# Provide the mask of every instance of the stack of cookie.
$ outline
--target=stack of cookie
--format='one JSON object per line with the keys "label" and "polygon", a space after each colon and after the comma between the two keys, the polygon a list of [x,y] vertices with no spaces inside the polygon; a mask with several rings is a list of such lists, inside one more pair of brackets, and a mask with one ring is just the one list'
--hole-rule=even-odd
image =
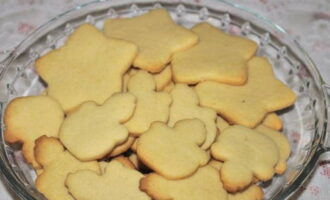
{"label": "stack of cookie", "polygon": [[262,200],[263,192],[257,183],[270,180],[276,174],[283,174],[286,169],[286,162],[290,153],[290,146],[286,137],[280,131],[283,125],[280,117],[274,112],[290,106],[295,102],[296,95],[274,76],[271,65],[266,58],[256,57],[257,43],[247,39],[230,35],[207,23],[198,24],[190,30],[176,24],[165,9],[158,9],[134,18],[112,19],[105,21],[103,32],[88,24],[79,26],[67,40],[64,46],[48,53],[37,60],[35,64],[37,72],[47,85],[44,95],[17,98],[10,102],[5,111],[5,140],[9,143],[23,142],[22,152],[27,162],[31,164],[38,174],[35,184],[37,189],[49,200],[133,200],[165,200],[169,199],[176,200]]}

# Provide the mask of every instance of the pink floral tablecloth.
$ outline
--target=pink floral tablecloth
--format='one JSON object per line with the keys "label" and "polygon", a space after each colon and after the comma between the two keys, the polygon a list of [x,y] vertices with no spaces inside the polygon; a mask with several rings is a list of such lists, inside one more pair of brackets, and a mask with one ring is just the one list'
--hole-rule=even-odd
{"label": "pink floral tablecloth", "polygon": [[[267,17],[284,28],[304,46],[318,67],[325,81],[330,85],[330,0],[231,0],[248,7]],[[39,26],[60,13],[90,0],[0,0],[0,59],[2,54],[12,49],[30,33]],[[330,156],[323,158],[310,180],[301,189],[295,197],[300,200],[325,200],[330,199]],[[13,200],[18,198],[0,179],[0,200]],[[201,3],[204,0],[194,0]]]}

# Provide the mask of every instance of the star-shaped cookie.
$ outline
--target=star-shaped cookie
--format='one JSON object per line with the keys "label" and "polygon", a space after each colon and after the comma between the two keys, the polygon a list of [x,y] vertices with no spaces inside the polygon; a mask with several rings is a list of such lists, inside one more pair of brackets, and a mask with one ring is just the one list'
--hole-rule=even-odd
{"label": "star-shaped cookie", "polygon": [[255,53],[257,48],[257,44],[250,40],[241,37],[228,35],[217,28],[207,23],[202,23],[193,27],[192,31],[196,33],[200,38],[199,43],[191,48],[181,52],[176,53],[173,57],[172,65],[173,77],[176,82],[192,84],[207,80],[236,85],[241,85],[245,83],[247,79],[247,70],[246,63]]}
{"label": "star-shaped cookie", "polygon": [[272,113],[267,114],[262,123],[262,125],[267,126],[265,127],[271,128],[278,131],[282,129],[283,127],[283,122],[281,118],[274,112]]}
{"label": "star-shaped cookie", "polygon": [[260,57],[255,57],[248,62],[248,70],[249,78],[246,84],[241,86],[234,86],[211,81],[206,81],[199,84],[194,88],[199,97],[201,106],[213,108],[222,116],[232,123],[243,125],[249,127],[254,127],[263,120],[267,113],[285,108],[291,106],[296,101],[296,96],[293,91],[280,81],[276,79],[273,73],[271,65],[266,58]]}
{"label": "star-shaped cookie", "polygon": [[110,19],[105,22],[104,31],[106,35],[112,38],[116,38],[126,40],[134,43],[138,46],[139,50],[138,54],[134,61],[133,65],[135,66],[153,73],[160,72],[171,60],[174,53],[187,49],[197,43],[198,39],[197,35],[193,33],[193,32],[178,25],[174,22],[168,12],[164,9],[156,9],[138,17],[132,18]]}
{"label": "star-shaped cookie", "polygon": [[48,85],[47,94],[59,101],[65,111],[69,111],[75,108],[80,104],[86,101],[94,101],[98,104],[102,104],[109,96],[116,92],[120,92],[122,87],[122,76],[130,66],[137,53],[137,47],[133,44],[122,40],[110,39],[105,36],[92,25],[84,24],[75,30],[75,32],[69,37],[64,46],[45,55],[38,59],[35,64],[37,72]]}

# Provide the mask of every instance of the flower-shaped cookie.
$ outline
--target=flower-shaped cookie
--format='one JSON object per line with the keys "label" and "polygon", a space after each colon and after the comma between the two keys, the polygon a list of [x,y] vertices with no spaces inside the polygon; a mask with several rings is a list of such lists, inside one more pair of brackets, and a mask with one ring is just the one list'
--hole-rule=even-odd
{"label": "flower-shaped cookie", "polygon": [[219,174],[217,170],[210,166],[205,166],[197,170],[193,175],[186,178],[177,180],[169,180],[155,173],[150,174],[145,177],[141,181],[140,189],[144,191],[148,194],[154,199],[159,200],[166,200],[170,199],[177,200],[199,200],[203,199],[210,200],[227,200],[227,193],[224,189],[220,180]]}
{"label": "flower-shaped cookie", "polygon": [[261,122],[267,113],[285,108],[292,105],[295,101],[296,97],[295,93],[283,83],[275,78],[270,64],[266,58],[259,57],[255,57],[248,62],[249,77],[246,84],[241,86],[233,86],[210,81],[206,81],[199,84],[194,88],[200,100],[200,104],[203,106],[212,108],[232,123],[243,125],[249,127],[254,127]]}
{"label": "flower-shaped cookie", "polygon": [[[156,91],[161,91],[167,86],[171,83],[172,79],[172,75],[171,68],[168,64],[162,71],[158,73],[152,74],[154,77],[156,85]],[[122,91],[125,92],[127,91],[128,83],[129,79],[139,71],[141,71],[135,68],[131,68],[128,72],[127,71],[123,77],[123,86]]]}
{"label": "flower-shaped cookie", "polygon": [[[228,200],[262,200],[264,196],[264,193],[262,189],[258,186],[254,184],[252,184],[245,189],[241,191],[234,193],[228,193]],[[207,164],[213,167],[219,171],[221,168],[223,164],[224,163],[213,159]]]}
{"label": "flower-shaped cookie", "polygon": [[30,96],[28,97],[23,97],[17,98],[11,101],[8,105],[5,111],[4,117],[4,121],[6,128],[4,134],[4,138],[6,142],[11,143],[19,142],[23,143],[22,151],[24,156],[28,163],[32,164],[34,168],[40,168],[39,164],[35,161],[34,154],[34,148],[36,139],[43,135],[58,137],[58,133],[62,122],[64,118],[64,113],[60,105],[54,99],[47,96]]}
{"label": "flower-shaped cookie", "polygon": [[126,141],[126,142],[123,143],[115,147],[108,156],[109,157],[114,157],[119,155],[125,152],[129,149],[131,148],[134,143],[136,138],[132,136],[129,136]]}
{"label": "flower-shaped cookie", "polygon": [[[134,164],[128,157],[123,156],[119,156],[114,158],[110,161],[113,162],[111,161],[116,161],[120,163],[126,167],[129,168],[133,169],[137,169]],[[107,165],[108,167],[109,162],[102,160],[104,161],[98,162],[100,166],[102,173],[105,173],[106,171]]]}
{"label": "flower-shaped cookie", "polygon": [[185,28],[176,24],[175,23],[167,11],[163,9],[157,9],[140,16],[132,18],[110,19],[105,22],[104,31],[106,35],[112,38],[116,38],[121,39],[135,43],[138,46],[139,50],[138,54],[134,61],[133,65],[135,66],[153,73],[160,72],[171,60],[172,55],[177,52],[188,48],[197,43],[198,39],[197,35]]}
{"label": "flower-shaped cookie", "polygon": [[61,141],[68,150],[75,156],[82,161],[86,161],[100,159],[113,150],[116,146],[121,144],[127,140],[128,136],[128,130],[122,123],[126,122],[132,115],[134,111],[136,98],[132,95],[128,93],[113,94],[103,105],[99,106],[92,102],[83,103],[75,112],[69,114],[64,121],[61,127],[59,136]]}
{"label": "flower-shaped cookie", "polygon": [[89,170],[93,170],[95,174],[100,172],[100,168],[97,162],[82,162],[78,160],[67,151],[63,147],[59,140],[53,137],[43,136],[36,140],[35,157],[42,167],[42,171],[38,176],[35,183],[36,188],[49,200],[72,200],[74,199],[69,193],[65,185],[65,181],[68,174],[84,169]]}
{"label": "flower-shaped cookie", "polygon": [[78,200],[82,199],[89,200],[134,200],[150,200],[149,196],[143,192],[139,190],[139,185],[140,179],[144,177],[144,175],[134,169],[125,166],[116,160],[109,162],[105,168],[105,172],[101,175],[89,170],[82,170],[71,174],[67,177],[66,184],[71,194]]}
{"label": "flower-shaped cookie", "polygon": [[137,136],[148,130],[151,124],[156,121],[163,122],[167,122],[169,116],[170,104],[172,100],[170,94],[163,92],[155,92],[156,83],[152,75],[145,71],[139,71],[131,77],[128,83],[128,91],[133,94],[137,98],[137,102],[136,107],[134,114],[131,119],[127,122],[125,124],[131,134]]}
{"label": "flower-shaped cookie", "polygon": [[171,91],[172,99],[173,101],[170,110],[169,126],[173,126],[177,121],[185,119],[191,119],[196,118],[201,120],[205,125],[207,131],[206,135],[206,139],[201,147],[203,149],[208,149],[214,141],[217,134],[216,121],[217,113],[213,110],[208,108],[204,108],[199,106],[199,101],[198,97],[192,88],[188,87],[187,85],[181,84],[177,84]]}
{"label": "flower-shaped cookie", "polygon": [[266,127],[267,126],[259,125],[255,130],[265,135],[273,140],[277,146],[279,150],[279,161],[276,166],[275,168],[275,172],[278,174],[283,174],[285,171],[287,167],[287,165],[286,161],[289,157],[290,156],[291,148],[288,140],[286,136],[283,134],[277,131]]}
{"label": "flower-shaped cookie", "polygon": [[193,27],[192,31],[198,35],[200,39],[198,44],[191,48],[173,55],[172,67],[174,80],[177,82],[192,84],[207,80],[236,85],[241,85],[245,83],[247,79],[247,70],[246,63],[255,53],[257,48],[257,44],[250,40],[236,36],[228,35],[212,25],[206,23],[202,23]]}
{"label": "flower-shaped cookie", "polygon": [[249,187],[242,191],[235,193],[229,193],[228,196],[228,200],[263,200],[264,198],[264,193],[260,186],[253,184],[254,185],[250,185]]}
{"label": "flower-shaped cookie", "polygon": [[201,166],[206,165],[209,159],[209,154],[200,148],[206,137],[206,130],[203,123],[197,119],[185,119],[177,122],[173,128],[168,127],[165,123],[157,122],[153,123],[149,130],[140,137],[137,144],[137,154],[141,161],[156,172],[169,179],[180,179],[191,175]]}
{"label": "flower-shaped cookie", "polygon": [[213,157],[218,160],[225,161],[220,171],[221,173],[221,179],[226,190],[232,192],[236,192],[246,188],[253,180],[254,176],[262,181],[266,181],[272,178],[275,172],[275,167],[279,160],[279,151],[277,145],[268,137],[254,130],[238,125],[237,125],[226,128],[218,137],[216,143],[212,144],[211,151]]}
{"label": "flower-shaped cookie", "polygon": [[35,63],[37,72],[48,85],[47,94],[59,101],[65,111],[69,111],[75,108],[80,104],[86,101],[94,101],[101,105],[110,96],[116,92],[120,92],[122,87],[122,76],[130,66],[137,53],[137,47],[133,44],[122,40],[110,39],[105,36],[93,26],[86,24],[79,27],[68,39],[65,45],[58,49],[50,52],[39,59]]}

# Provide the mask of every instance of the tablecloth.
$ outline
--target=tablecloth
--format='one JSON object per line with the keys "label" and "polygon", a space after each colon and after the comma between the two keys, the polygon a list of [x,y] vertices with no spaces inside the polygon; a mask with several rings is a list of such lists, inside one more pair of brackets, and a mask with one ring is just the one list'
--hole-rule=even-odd
{"label": "tablecloth", "polygon": [[[287,30],[294,38],[298,40],[307,51],[318,67],[325,81],[330,84],[330,0],[231,0],[246,6],[267,17]],[[0,0],[0,54],[5,53],[12,49],[30,33],[39,26],[60,13],[76,6],[82,3],[88,2],[89,0],[11,0]],[[294,198],[301,200],[323,200],[330,199],[330,157],[325,157],[311,177]],[[9,189],[0,179],[0,200],[9,200],[18,199],[14,192]],[[202,3],[203,0],[196,0],[194,1]]]}

